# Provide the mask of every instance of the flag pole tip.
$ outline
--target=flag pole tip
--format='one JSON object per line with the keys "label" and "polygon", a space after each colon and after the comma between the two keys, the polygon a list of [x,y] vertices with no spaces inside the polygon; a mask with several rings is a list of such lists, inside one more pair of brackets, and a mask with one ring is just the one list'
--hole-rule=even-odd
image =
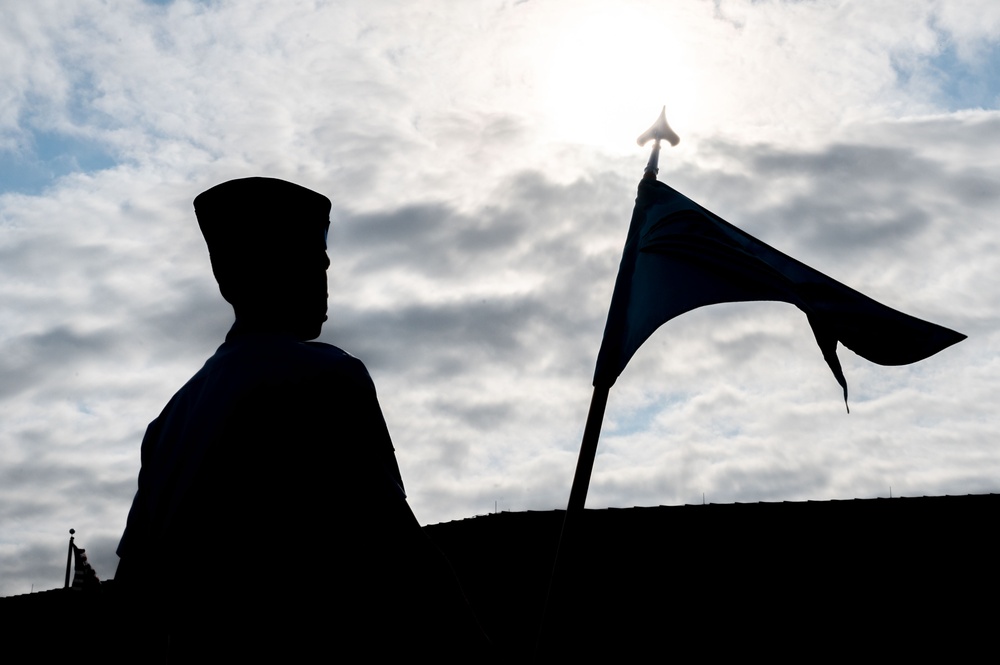
{"label": "flag pole tip", "polygon": [[676,146],[680,141],[679,137],[669,125],[665,116],[665,106],[661,108],[661,112],[652,126],[637,138],[637,144],[642,147],[652,140],[667,140],[672,146]]}

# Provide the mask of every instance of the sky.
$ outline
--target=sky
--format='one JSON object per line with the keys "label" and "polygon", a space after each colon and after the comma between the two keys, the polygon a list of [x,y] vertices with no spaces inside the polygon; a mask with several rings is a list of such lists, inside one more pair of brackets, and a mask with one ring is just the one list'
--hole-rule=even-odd
{"label": "sky", "polygon": [[[136,486],[142,433],[174,393],[220,345],[233,317],[214,282],[191,202],[198,193],[228,179],[257,175],[289,179],[332,198],[330,318],[320,339],[363,359],[375,381],[412,507],[425,525],[492,512],[558,509],[567,501],[590,397],[592,375],[639,178],[649,153],[634,142],[664,106],[681,144],[662,151],[659,179],[770,245],[891,307],[967,334],[969,339],[913,366],[881,367],[839,349],[851,392],[850,415],[801,311],[784,303],[740,303],[701,308],[666,324],[639,350],[611,392],[587,506],[591,508],[1000,492],[1000,331],[1000,5],[992,0],[762,1],[737,0],[297,1],[0,0],[0,428],[0,596],[59,587],[70,527],[102,579],[114,576],[117,545]],[[282,546],[257,532],[254,543]]]}

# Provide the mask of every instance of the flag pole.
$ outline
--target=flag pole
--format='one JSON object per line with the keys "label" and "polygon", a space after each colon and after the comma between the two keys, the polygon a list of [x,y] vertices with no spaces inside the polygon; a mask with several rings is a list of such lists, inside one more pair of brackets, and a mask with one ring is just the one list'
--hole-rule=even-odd
{"label": "flag pole", "polygon": [[67,560],[65,578],[64,588],[69,588],[72,557],[75,529],[69,529],[70,536],[67,555]]}
{"label": "flag pole", "polygon": [[[610,385],[595,385],[592,400],[586,423],[579,457],[567,507],[567,520],[570,513],[583,511],[596,456],[597,447],[610,389]],[[638,137],[637,144],[644,147],[651,139],[654,143],[643,175],[643,179],[655,179],[658,172],[658,162],[660,151],[660,140],[666,140],[673,146],[677,145],[680,139],[667,123],[664,105],[658,118],[648,130]]]}
{"label": "flag pole", "polygon": [[[595,385],[584,431],[580,452],[568,503],[563,519],[553,559],[553,566],[542,608],[535,645],[531,662],[542,662],[548,659],[559,646],[553,642],[558,638],[553,636],[554,621],[558,615],[554,615],[553,599],[561,597],[563,589],[559,589],[560,579],[560,564],[565,569],[568,556],[574,550],[569,537],[573,530],[570,526],[583,512],[596,455],[597,447],[611,385]],[[560,630],[556,627],[557,635]]]}
{"label": "flag pole", "polygon": [[[573,530],[569,525],[583,514],[597,451],[598,443],[611,387],[609,383],[595,382],[592,398],[588,414],[573,482],[557,545],[548,589],[544,602],[533,659],[539,660],[548,655],[548,651],[555,647],[551,633],[554,609],[552,605],[554,598],[558,598],[564,589],[560,589],[560,563],[565,568],[567,559],[572,557],[574,548],[571,542]],[[661,140],[666,140],[672,145],[679,143],[679,138],[666,122],[664,106],[659,116],[652,126],[637,139],[639,146],[644,146],[651,140],[655,141],[649,159],[644,171],[643,179],[656,179]]]}
{"label": "flag pole", "polygon": [[591,403],[585,427],[578,461],[567,507],[567,517],[570,512],[583,511],[595,460],[598,442],[611,386],[595,385]]}

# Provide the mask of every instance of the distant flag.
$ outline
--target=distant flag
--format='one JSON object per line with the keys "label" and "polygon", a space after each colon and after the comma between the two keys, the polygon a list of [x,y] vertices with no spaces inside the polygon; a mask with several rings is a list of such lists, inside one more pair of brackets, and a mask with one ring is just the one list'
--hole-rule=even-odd
{"label": "distant flag", "polygon": [[806,315],[825,359],[842,388],[847,402],[847,384],[836,351],[838,341],[869,361],[884,365],[902,365],[922,360],[963,339],[967,336],[891,309],[797,261],[750,236],[651,176],[641,180],[595,372],[594,386],[611,387],[641,344],[662,324],[686,312],[709,304],[767,300],[796,304]]}
{"label": "distant flag", "polygon": [[100,581],[94,569],[89,563],[84,549],[78,547],[74,544],[71,545],[74,557],[74,573],[72,585],[72,589],[85,590],[92,590],[100,588]]}

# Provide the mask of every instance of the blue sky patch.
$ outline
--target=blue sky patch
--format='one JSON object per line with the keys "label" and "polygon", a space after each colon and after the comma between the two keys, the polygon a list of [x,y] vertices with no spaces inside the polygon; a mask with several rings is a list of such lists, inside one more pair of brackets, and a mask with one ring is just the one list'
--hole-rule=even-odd
{"label": "blue sky patch", "polygon": [[965,61],[959,58],[953,45],[950,45],[937,56],[930,60],[930,64],[940,76],[941,90],[949,111],[980,108],[985,109],[997,109],[1000,105],[1000,41],[988,44],[974,61]]}
{"label": "blue sky patch", "polygon": [[34,142],[32,149],[21,154],[7,153],[0,158],[0,193],[15,192],[26,194],[39,194],[61,177],[72,173],[97,171],[113,167],[117,162],[96,142],[53,132],[35,132],[33,136]]}
{"label": "blue sky patch", "polygon": [[972,59],[964,59],[960,57],[953,43],[948,42],[935,56],[906,65],[895,63],[895,67],[900,83],[906,87],[916,79],[933,85],[936,93],[932,101],[948,112],[970,109],[981,109],[992,110],[1000,108],[1000,42],[990,42],[983,44]]}

